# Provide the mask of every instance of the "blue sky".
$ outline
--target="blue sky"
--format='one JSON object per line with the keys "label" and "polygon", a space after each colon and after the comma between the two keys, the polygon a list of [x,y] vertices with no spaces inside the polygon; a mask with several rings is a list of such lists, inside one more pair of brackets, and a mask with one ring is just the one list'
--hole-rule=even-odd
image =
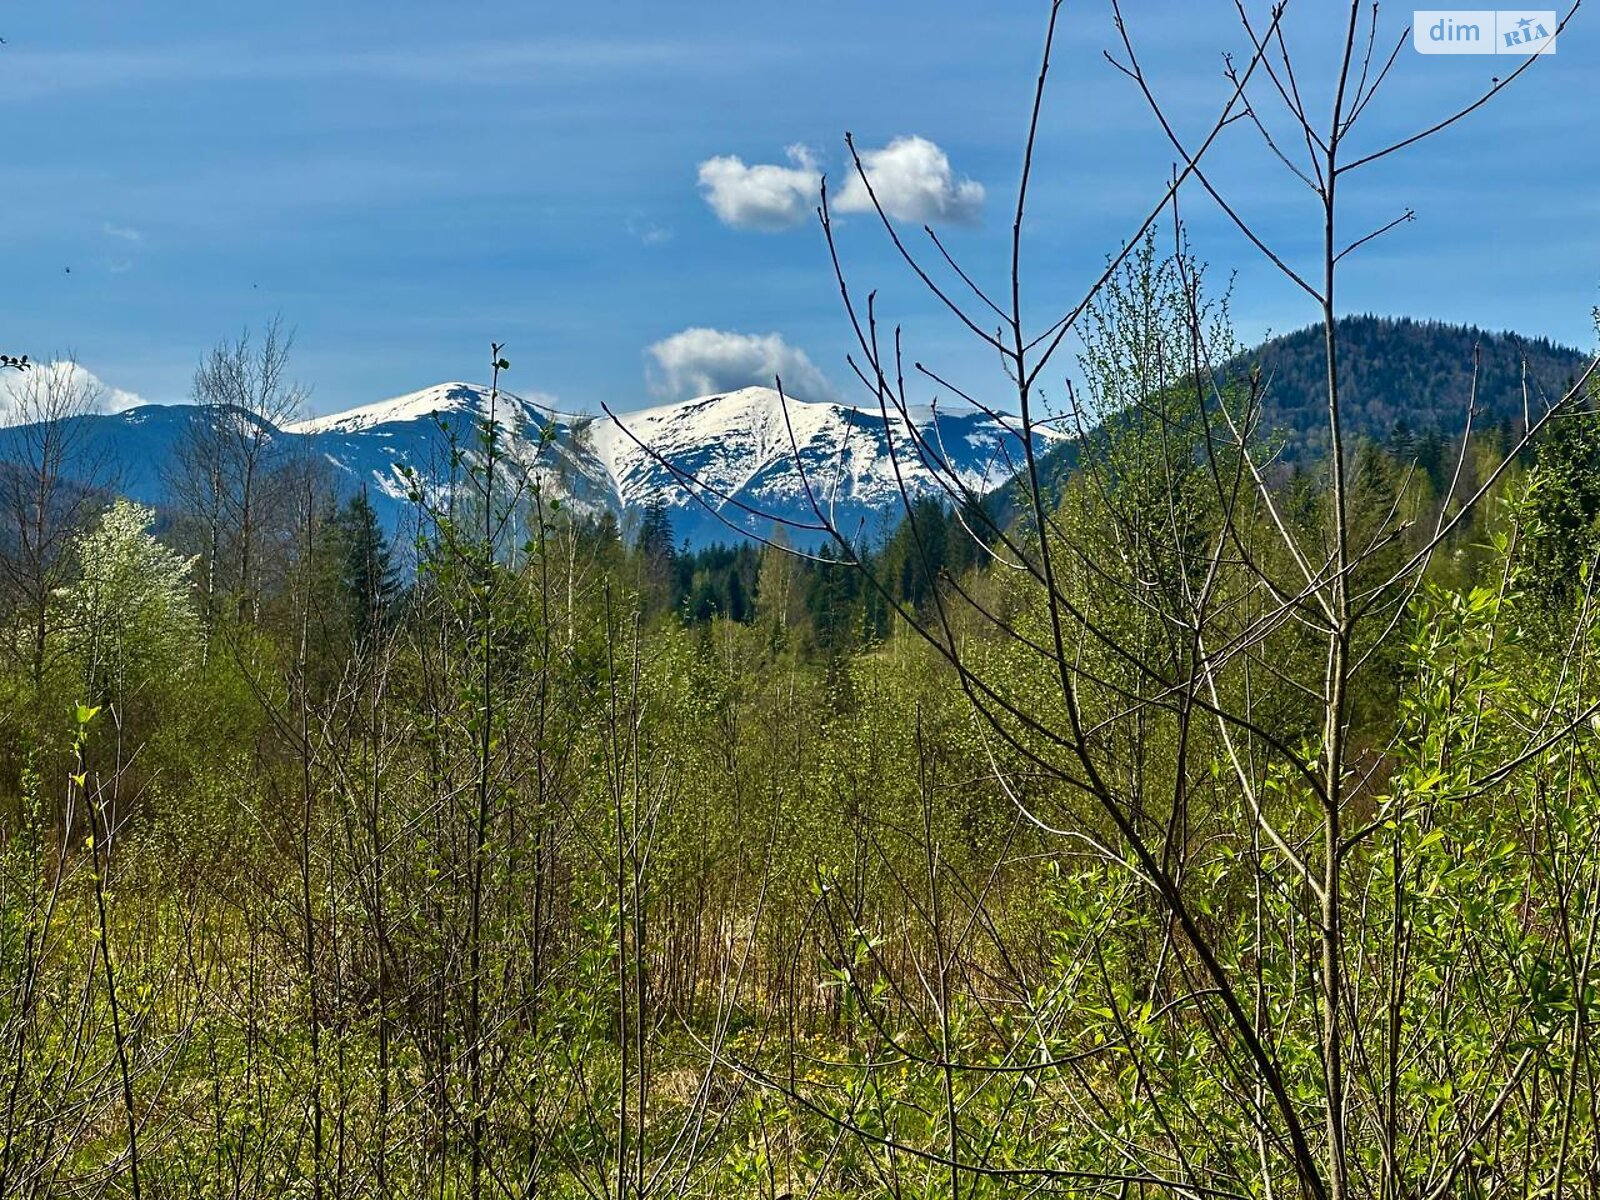
{"label": "blue sky", "polygon": [[[844,188],[846,128],[901,181],[906,215],[932,218],[966,267],[989,284],[1002,282],[1021,144],[1047,5],[1041,0],[740,0],[591,0],[587,3],[276,0],[266,5],[54,0],[0,5],[0,205],[0,349],[45,358],[68,350],[109,385],[158,402],[184,399],[196,360],[211,343],[279,315],[297,330],[295,369],[322,413],[456,378],[482,378],[490,339],[507,343],[515,390],[552,396],[565,408],[629,407],[780,364],[815,391],[851,398],[847,329],[816,222],[787,223],[798,183],[820,170]],[[1423,148],[1349,178],[1345,219],[1353,236],[1414,207],[1417,219],[1348,260],[1339,307],[1471,322],[1591,345],[1600,284],[1600,14],[1579,15],[1558,48],[1483,112]],[[1174,159],[1135,89],[1100,57],[1115,41],[1108,0],[1067,1],[1028,224],[1030,307],[1041,316],[1072,300],[1136,222]],[[1126,0],[1124,10],[1144,62],[1186,133],[1203,129],[1225,96],[1221,54],[1244,44],[1226,0]],[[903,321],[913,354],[987,396],[1003,390],[995,365],[908,280],[869,214],[842,214],[840,236],[852,281],[880,288],[886,319]],[[1219,283],[1233,273],[1235,324],[1244,340],[1304,325],[1314,314],[1197,191],[1183,201],[1195,247]],[[1520,61],[1501,57],[1424,57],[1407,47],[1355,137],[1364,146],[1428,124]],[[1214,173],[1269,240],[1292,257],[1315,251],[1313,199],[1241,122],[1218,149]],[[1293,0],[1287,26],[1316,112],[1339,44],[1341,3]],[[1398,37],[1412,9],[1384,6],[1380,36]]]}

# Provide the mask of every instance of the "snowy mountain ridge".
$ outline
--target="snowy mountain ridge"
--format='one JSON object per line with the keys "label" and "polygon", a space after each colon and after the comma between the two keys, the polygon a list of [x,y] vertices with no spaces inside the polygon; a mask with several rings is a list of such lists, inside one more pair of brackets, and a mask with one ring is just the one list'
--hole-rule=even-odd
{"label": "snowy mountain ridge", "polygon": [[[544,397],[528,398],[501,390],[491,400],[504,454],[570,510],[593,517],[609,511],[624,519],[658,499],[666,504],[677,537],[697,545],[731,538],[738,531],[765,535],[775,519],[813,525],[812,497],[847,536],[873,535],[899,520],[902,483],[913,499],[950,497],[924,455],[944,462],[975,492],[987,492],[1009,480],[1021,458],[1021,439],[978,408],[965,404],[913,409],[909,424],[893,413],[886,429],[881,413],[837,403],[786,399],[770,388],[752,387],[605,416],[561,412]],[[452,462],[452,446],[472,452],[478,423],[490,415],[491,391],[483,385],[452,381],[375,403],[284,424],[272,434],[285,452],[314,454],[326,460],[351,491],[365,485],[385,524],[398,529],[409,510],[413,479],[431,493],[443,488],[460,464]],[[119,465],[120,491],[159,506],[171,500],[170,462],[191,423],[204,418],[204,410],[188,406],[146,405],[119,413],[81,417],[83,439]],[[694,479],[700,501],[691,496],[684,480]],[[925,443],[919,454],[912,432]]]}

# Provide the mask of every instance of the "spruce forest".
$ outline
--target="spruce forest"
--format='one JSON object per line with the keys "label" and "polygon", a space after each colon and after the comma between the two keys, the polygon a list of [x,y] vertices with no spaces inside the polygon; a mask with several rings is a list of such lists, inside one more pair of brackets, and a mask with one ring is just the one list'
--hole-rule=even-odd
{"label": "spruce forest", "polygon": [[[1395,15],[1354,2],[1335,45],[1284,36],[1284,6],[1241,6],[1221,109],[1179,121],[1125,30],[1109,56],[1171,146],[1171,178],[1134,206],[1101,274],[1065,279],[1029,254],[1029,227],[1056,219],[1029,191],[1040,113],[1073,100],[1052,66],[1069,6],[1040,3],[1031,109],[1015,113],[1006,261],[969,264],[896,216],[851,140],[847,174],[871,199],[854,212],[993,368],[977,386],[944,378],[839,246],[841,176],[817,195],[818,253],[851,343],[852,399],[886,430],[895,477],[914,464],[941,489],[904,498],[870,537],[833,518],[828,467],[801,463],[802,515],[744,512],[721,544],[686,544],[667,496],[619,516],[579,510],[549,482],[564,432],[511,430],[496,408],[528,364],[484,330],[487,407],[436,475],[405,474],[400,519],[271,432],[303,407],[286,326],[217,344],[193,377],[200,412],[160,472],[163,503],[130,500],[82,436],[94,389],[3,346],[18,409],[0,444],[0,1197],[844,1198],[1581,1198],[1600,1190],[1600,372],[1552,342],[1346,314],[1338,287],[1350,264],[1404,231],[1345,214],[1369,175],[1515,99],[1529,55],[1459,109],[1417,114],[1410,135],[1366,133],[1388,83]],[[1313,309],[1315,325],[1252,350],[1234,333],[1229,276],[1190,249],[1188,214],[1218,210]],[[935,396],[977,407],[1016,436],[1003,487],[977,490],[906,414]],[[1222,133],[1264,141],[1311,205],[1295,239],[1274,242],[1246,216],[1253,183],[1208,158]],[[689,467],[664,462],[703,511],[734,513]]]}

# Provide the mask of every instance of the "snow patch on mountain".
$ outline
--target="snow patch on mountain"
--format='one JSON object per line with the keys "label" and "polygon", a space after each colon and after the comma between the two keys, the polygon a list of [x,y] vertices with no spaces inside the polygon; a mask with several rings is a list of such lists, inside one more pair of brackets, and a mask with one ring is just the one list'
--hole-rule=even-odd
{"label": "snow patch on mountain", "polygon": [[311,418],[285,425],[284,432],[311,435],[333,432],[359,433],[385,426],[409,424],[462,413],[474,419],[487,416],[493,399],[497,420],[503,426],[514,426],[532,419],[547,419],[554,415],[554,409],[544,396],[532,401],[505,390],[494,393],[486,386],[451,381],[398,397],[327,415]]}
{"label": "snow patch on mountain", "polygon": [[[698,544],[730,537],[733,530],[766,535],[775,521],[815,525],[814,500],[842,532],[854,537],[888,528],[900,518],[902,485],[912,498],[952,499],[934,465],[945,464],[972,493],[987,492],[1010,478],[1021,458],[1021,440],[989,415],[970,405],[914,409],[903,417],[831,402],[794,400],[759,386],[605,416],[562,413],[545,396],[534,399],[465,382],[450,382],[371,404],[287,424],[270,432],[282,453],[319,456],[353,488],[366,486],[382,519],[394,529],[405,525],[414,489],[437,499],[462,472],[462,457],[480,454],[479,423],[493,410],[500,437],[497,452],[505,478],[537,483],[543,495],[579,515],[628,517],[658,498],[667,504],[677,537]],[[123,490],[136,499],[156,505],[170,500],[172,457],[204,410],[189,406],[146,405],[121,413],[84,417],[86,438],[122,465]]]}
{"label": "snow patch on mountain", "polygon": [[[830,402],[794,400],[768,388],[754,387],[623,414],[595,426],[592,436],[597,455],[607,463],[620,505],[637,508],[656,495],[666,496],[691,540],[709,539],[732,529],[765,534],[775,517],[808,525],[817,524],[817,508],[846,535],[875,532],[872,526],[899,518],[902,485],[911,498],[953,500],[951,474],[974,493],[985,493],[1011,477],[1021,460],[1021,439],[983,411],[971,405],[913,407],[903,416]],[[698,501],[683,484],[691,478]]]}

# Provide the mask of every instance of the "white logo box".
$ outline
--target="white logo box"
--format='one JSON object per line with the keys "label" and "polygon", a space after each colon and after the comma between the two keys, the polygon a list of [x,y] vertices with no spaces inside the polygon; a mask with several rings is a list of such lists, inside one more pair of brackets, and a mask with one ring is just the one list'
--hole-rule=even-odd
{"label": "white logo box", "polygon": [[1556,33],[1559,25],[1556,10],[1415,10],[1412,27],[1414,49],[1423,54],[1553,54],[1556,50]]}

